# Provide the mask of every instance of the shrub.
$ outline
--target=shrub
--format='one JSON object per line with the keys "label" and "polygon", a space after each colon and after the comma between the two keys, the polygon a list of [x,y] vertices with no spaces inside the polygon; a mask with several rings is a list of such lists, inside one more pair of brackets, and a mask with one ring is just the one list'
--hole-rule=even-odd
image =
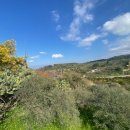
{"label": "shrub", "polygon": [[28,69],[27,70],[27,65],[26,60],[22,57],[16,57],[15,52],[16,54],[15,41],[13,40],[9,40],[0,45],[0,122],[2,118],[3,120],[3,115],[5,115],[5,113],[13,104],[14,106],[14,92],[19,89],[21,83],[29,74],[30,73]]}
{"label": "shrub", "polygon": [[71,126],[72,125],[80,126],[79,113],[75,105],[75,101],[74,96],[72,91],[67,89],[67,90],[61,88],[56,86],[55,81],[50,79],[45,79],[41,77],[35,75],[30,78],[30,79],[25,81],[22,85],[21,89],[18,91],[17,96],[18,96],[20,100],[20,104],[22,104],[26,110],[27,109],[29,113],[30,111],[30,118],[31,118],[36,121],[45,125],[53,123],[54,124],[58,127],[61,127],[61,129],[65,129]]}
{"label": "shrub", "polygon": [[9,40],[7,41],[2,44],[0,44],[0,71],[5,71],[7,69],[11,70],[16,72],[21,66],[27,66],[26,61],[24,58],[25,57],[16,57],[15,54],[16,53],[15,42],[14,40]]}
{"label": "shrub", "polygon": [[66,72],[64,75],[65,80],[69,83],[71,88],[73,89],[80,88],[78,87],[82,88],[93,85],[94,84],[90,81],[84,78],[83,77],[81,74],[75,72],[69,71],[71,72]]}
{"label": "shrub", "polygon": [[0,74],[0,119],[2,119],[5,114],[6,111],[13,105],[14,105],[14,101],[16,100],[14,96],[14,93],[20,88],[20,84],[29,76],[31,75],[31,71],[30,70],[25,68],[26,67],[22,67],[21,69],[20,67],[17,73],[13,73],[12,71],[8,70],[5,71]]}
{"label": "shrub", "polygon": [[29,70],[23,67],[19,69],[18,72],[19,73],[13,73],[12,71],[8,70],[7,70],[0,74],[0,96],[7,94],[14,94],[14,91],[18,90],[20,86],[20,85],[25,78],[28,78],[26,77],[32,73],[30,72],[29,71]]}
{"label": "shrub", "polygon": [[[80,108],[80,111],[84,120],[89,120],[94,126],[95,124],[95,128],[101,129],[120,130],[129,130],[130,128],[130,92],[125,89],[120,87],[119,85],[117,86],[103,85],[99,85],[101,86],[95,86],[90,88],[89,91],[92,93],[86,99],[86,105],[85,103],[84,107]],[[84,115],[86,116],[84,119]]]}

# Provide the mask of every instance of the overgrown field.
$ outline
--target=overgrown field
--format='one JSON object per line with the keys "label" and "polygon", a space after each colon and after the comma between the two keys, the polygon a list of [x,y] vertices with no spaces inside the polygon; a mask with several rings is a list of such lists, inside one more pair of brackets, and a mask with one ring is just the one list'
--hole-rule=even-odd
{"label": "overgrown field", "polygon": [[[0,62],[1,69],[0,70],[0,122],[0,130],[130,130],[130,83],[130,78],[120,79],[117,78],[97,81],[88,79],[80,73],[74,70],[67,70],[64,72],[58,71],[58,72],[51,69],[47,72],[44,73],[42,70],[36,70],[38,71],[31,70],[27,67],[26,60],[24,59],[20,61],[18,59],[14,54],[15,47],[12,40],[5,43],[0,45],[1,48],[7,49],[7,52],[0,50],[0,55],[1,59],[3,58]],[[7,59],[13,58],[13,64],[11,60],[4,60],[4,57],[9,58]]]}

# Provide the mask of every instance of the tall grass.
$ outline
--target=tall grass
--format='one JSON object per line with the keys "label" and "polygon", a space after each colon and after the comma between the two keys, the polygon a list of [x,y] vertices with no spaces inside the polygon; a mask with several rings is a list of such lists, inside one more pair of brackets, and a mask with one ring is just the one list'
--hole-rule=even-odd
{"label": "tall grass", "polygon": [[[10,112],[7,113],[7,117],[3,123],[1,124],[0,125],[0,130],[62,130],[60,129],[62,128],[58,128],[53,124],[49,124],[45,126],[41,124],[37,124],[39,123],[32,120],[34,119],[29,119],[28,117],[28,113],[23,109],[19,107],[15,107],[17,108],[13,108]],[[89,125],[83,128],[78,128],[74,125],[73,124],[68,128],[66,129],[69,130],[92,130],[90,126]],[[64,128],[62,129],[63,130]]]}

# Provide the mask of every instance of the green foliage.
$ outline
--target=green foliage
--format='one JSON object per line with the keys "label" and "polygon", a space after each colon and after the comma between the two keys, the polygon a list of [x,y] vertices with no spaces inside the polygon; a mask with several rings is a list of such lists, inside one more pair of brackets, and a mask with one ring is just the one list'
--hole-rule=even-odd
{"label": "green foliage", "polygon": [[18,107],[16,108],[11,109],[11,111],[6,113],[6,116],[9,117],[5,119],[4,122],[3,121],[0,125],[0,130],[19,130],[17,129],[22,130],[27,130],[26,118],[26,114],[24,110]]}
{"label": "green foliage", "polygon": [[16,100],[14,95],[16,91],[20,88],[21,83],[31,75],[31,71],[25,67],[22,67],[21,69],[20,67],[17,73],[13,73],[12,71],[8,70],[5,71],[0,74],[0,120],[4,118],[2,117],[5,117],[6,111],[7,111],[14,105]]}
{"label": "green foliage", "polygon": [[22,57],[16,57],[15,54],[16,50],[15,45],[15,41],[13,40],[9,40],[0,45],[0,121],[8,110],[9,110],[11,106],[15,104],[15,100],[14,93],[16,91],[20,88],[20,84],[31,74],[29,70],[28,68],[27,70],[27,65],[25,59]]}
{"label": "green foliage", "polygon": [[[90,81],[83,78],[75,73],[66,73],[63,79],[57,80],[45,79],[37,76],[33,76],[28,80],[27,80],[22,84],[22,88],[19,90],[17,95],[20,99],[20,103],[28,112],[28,118],[34,122],[39,125],[35,128],[42,124],[44,128],[50,126],[50,127],[54,126],[59,129],[79,129],[82,127],[87,129],[88,124],[91,124],[93,130],[130,130],[130,120],[130,95],[129,91],[117,83],[108,83],[105,85],[95,85],[93,87]],[[33,128],[30,126],[31,130]],[[72,127],[76,126],[76,128]]]}
{"label": "green foliage", "polygon": [[56,87],[62,90],[63,91],[71,90],[71,88],[69,82],[63,79],[64,80],[57,80],[55,81]]}
{"label": "green foliage", "polygon": [[[11,111],[7,113],[8,117],[1,125],[0,123],[0,130],[30,130],[30,126],[31,126],[31,130],[60,130],[62,129],[57,127],[53,124],[49,124],[45,126],[42,124],[37,123],[36,121],[31,119],[31,120],[28,118],[27,117],[28,114],[27,111],[24,111],[26,110],[20,107],[17,107],[11,110]],[[70,127],[66,130],[92,130],[90,126],[89,125],[85,128],[77,128],[77,126]]]}
{"label": "green foliage", "polygon": [[85,117],[84,119],[88,121],[92,124],[95,125],[96,128],[101,129],[120,130],[129,130],[130,128],[130,92],[125,89],[119,86],[113,85],[102,85],[98,86],[95,86],[91,88],[90,89],[91,94],[86,98],[86,104],[79,110],[81,111],[83,118],[85,113]]}
{"label": "green foliage", "polygon": [[67,72],[64,74],[64,77],[67,83],[68,82],[69,83],[71,88],[73,89],[80,88],[78,87],[83,88],[89,86],[91,86],[92,82],[82,77],[82,75],[78,73],[71,71]]}
{"label": "green foliage", "polygon": [[19,89],[20,85],[24,79],[25,80],[27,77],[27,75],[31,75],[30,74],[29,70],[23,67],[18,70],[18,73],[13,74],[15,73],[11,72],[13,71],[7,70],[0,74],[0,96],[7,94],[14,94],[15,91]]}
{"label": "green foliage", "polygon": [[[72,126],[80,127],[80,124],[79,113],[76,107],[75,102],[75,98],[71,89],[63,89],[58,85],[57,87],[57,83],[54,81],[49,79],[45,79],[34,75],[30,79],[25,81],[22,85],[21,89],[19,90],[17,95],[18,95],[19,98],[21,103],[24,107],[30,114],[30,118],[31,118],[40,124],[44,124],[45,126],[52,123],[53,124],[59,128],[62,129],[66,129],[71,127]],[[64,84],[62,80],[62,85]]]}

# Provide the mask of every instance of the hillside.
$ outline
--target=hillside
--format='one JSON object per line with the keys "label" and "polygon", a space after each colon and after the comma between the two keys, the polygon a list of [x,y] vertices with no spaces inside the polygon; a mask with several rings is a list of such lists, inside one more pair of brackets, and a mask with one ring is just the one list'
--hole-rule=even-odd
{"label": "hillside", "polygon": [[[130,93],[130,77],[129,72],[130,62],[130,56],[128,55],[99,60],[81,64],[74,63],[66,64],[60,64],[52,66],[48,66],[37,70],[33,70],[29,69],[25,59],[21,57],[17,57],[15,54],[15,45],[13,41],[9,41],[0,45],[1,58],[0,65],[0,130],[65,130],[130,130]],[[125,70],[123,74],[121,73]]]}
{"label": "hillside", "polygon": [[109,58],[110,59],[105,59],[97,60],[89,62],[83,63],[75,63],[59,64],[54,64],[53,66],[49,65],[51,66],[46,66],[42,68],[38,69],[44,71],[53,70],[62,72],[70,70],[73,71],[83,74],[87,76],[87,75],[91,76],[106,75],[115,75],[130,74],[129,70],[127,71],[130,60],[130,55],[120,55],[122,56],[117,56]]}

